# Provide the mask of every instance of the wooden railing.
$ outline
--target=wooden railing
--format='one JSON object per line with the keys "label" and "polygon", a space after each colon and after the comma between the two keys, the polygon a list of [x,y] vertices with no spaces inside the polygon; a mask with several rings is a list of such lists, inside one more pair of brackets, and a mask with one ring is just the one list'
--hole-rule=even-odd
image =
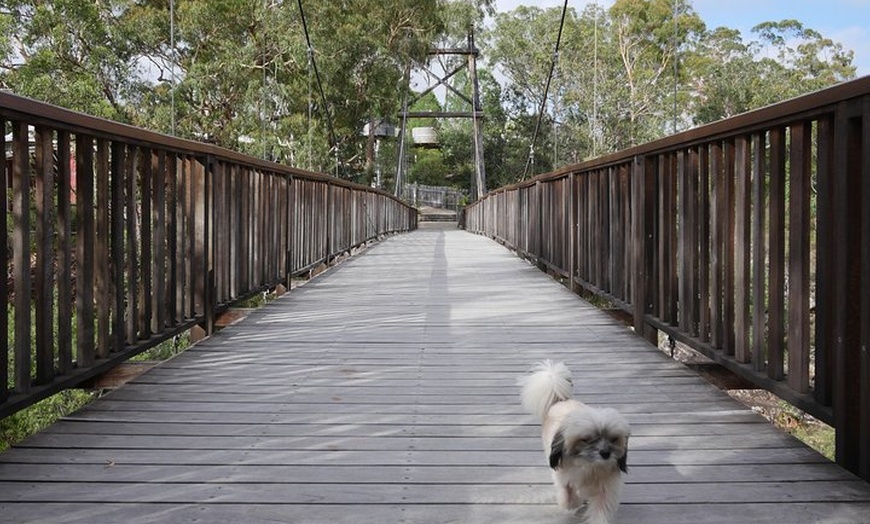
{"label": "wooden railing", "polygon": [[1,258],[8,275],[0,281],[0,294],[4,299],[0,353],[0,418],[64,388],[75,386],[196,325],[211,333],[216,314],[231,305],[273,287],[380,236],[416,228],[416,211],[388,194],[326,176],[265,162],[209,145],[177,139],[83,115],[0,92],[0,126],[5,159],[0,169],[3,178]]}
{"label": "wooden railing", "polygon": [[491,236],[568,281],[571,287],[606,297],[633,317],[636,331],[656,342],[661,331],[835,427],[837,462],[870,481],[870,187],[870,76],[851,82],[547,174],[491,193],[465,210],[462,220],[467,230]]}

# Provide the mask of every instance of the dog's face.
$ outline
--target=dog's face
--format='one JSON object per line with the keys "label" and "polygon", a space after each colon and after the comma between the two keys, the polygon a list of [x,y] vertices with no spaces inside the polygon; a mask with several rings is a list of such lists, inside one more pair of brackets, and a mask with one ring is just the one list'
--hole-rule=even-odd
{"label": "dog's face", "polygon": [[627,473],[627,457],[629,433],[628,423],[618,412],[610,408],[602,409],[587,408],[571,413],[565,417],[551,442],[549,459],[550,467],[556,469],[612,464],[616,464],[620,470]]}

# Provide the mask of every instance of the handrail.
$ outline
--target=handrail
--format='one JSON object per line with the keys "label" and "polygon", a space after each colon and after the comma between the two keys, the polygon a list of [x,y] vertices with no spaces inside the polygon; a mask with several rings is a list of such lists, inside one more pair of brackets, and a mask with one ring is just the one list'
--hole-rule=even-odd
{"label": "handrail", "polygon": [[863,78],[556,171],[492,192],[465,210],[460,220],[467,230],[490,236],[567,280],[570,286],[609,298],[620,308],[633,315],[635,331],[656,343],[660,332],[699,351],[738,374],[836,427],[837,462],[870,481],[870,204],[870,77]]}
{"label": "handrail", "polygon": [[211,145],[180,139],[77,113],[0,91],[0,143],[5,154],[0,170],[3,191],[0,254],[8,276],[0,281],[5,311],[0,317],[5,336],[0,345],[0,419],[63,389],[81,384],[133,356],[199,324],[209,334],[217,314],[233,304],[279,284],[288,285],[290,278],[377,238],[416,228],[417,211],[389,194],[346,181],[257,159]]}

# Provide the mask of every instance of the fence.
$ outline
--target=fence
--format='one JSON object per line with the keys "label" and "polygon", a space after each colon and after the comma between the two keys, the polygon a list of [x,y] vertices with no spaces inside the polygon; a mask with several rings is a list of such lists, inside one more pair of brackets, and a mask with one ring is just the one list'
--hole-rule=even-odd
{"label": "fence", "polygon": [[403,189],[403,196],[404,200],[418,207],[426,206],[456,211],[461,207],[461,202],[467,198],[464,192],[454,188],[445,186],[431,186],[413,183],[405,185]]}
{"label": "fence", "polygon": [[380,236],[416,228],[416,211],[386,193],[329,177],[258,160],[208,145],[177,139],[72,112],[0,92],[0,123],[6,155],[0,171],[3,178],[1,258],[8,275],[0,283],[5,310],[0,319],[5,336],[0,343],[0,418],[65,388],[74,386],[198,324],[211,333],[216,315],[222,310]]}
{"label": "fence", "polygon": [[835,427],[837,462],[870,481],[870,179],[870,76],[848,83],[567,168],[491,193],[465,210],[462,220],[467,230],[489,235],[578,287],[609,299],[634,317],[635,329],[654,342],[661,331]]}

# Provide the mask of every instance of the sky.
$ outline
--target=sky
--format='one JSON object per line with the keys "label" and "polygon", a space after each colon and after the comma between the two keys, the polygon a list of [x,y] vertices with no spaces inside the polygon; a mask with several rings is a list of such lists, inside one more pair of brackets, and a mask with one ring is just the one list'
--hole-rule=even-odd
{"label": "sky", "polygon": [[[857,68],[857,76],[870,75],[870,0],[690,0],[694,8],[709,29],[722,26],[740,30],[745,40],[752,39],[751,28],[762,22],[796,19],[806,27],[812,29],[854,51],[853,63]],[[494,0],[497,11],[509,11],[520,5],[536,6],[541,8],[562,7],[564,0]],[[568,5],[581,12],[585,5],[595,0],[569,0]],[[606,8],[613,4],[613,0],[598,0],[597,3]]]}

